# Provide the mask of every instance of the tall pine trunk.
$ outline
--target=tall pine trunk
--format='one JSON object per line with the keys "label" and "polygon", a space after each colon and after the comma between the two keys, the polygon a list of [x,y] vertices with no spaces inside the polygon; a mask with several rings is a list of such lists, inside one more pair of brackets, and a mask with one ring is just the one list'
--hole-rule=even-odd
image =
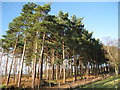
{"label": "tall pine trunk", "polygon": [[58,64],[56,64],[56,80],[58,80]]}
{"label": "tall pine trunk", "polygon": [[70,77],[73,77],[73,66],[71,61],[70,66]]}
{"label": "tall pine trunk", "polygon": [[82,58],[80,58],[79,61],[79,72],[81,79],[82,77]]}
{"label": "tall pine trunk", "polygon": [[17,69],[17,57],[15,57],[14,65],[13,72],[13,78],[15,84],[16,75]]}
{"label": "tall pine trunk", "polygon": [[54,64],[52,64],[52,72],[51,77],[52,75],[52,80],[54,80]]}
{"label": "tall pine trunk", "polygon": [[25,39],[24,46],[22,56],[21,61],[19,73],[18,82],[18,87],[20,87],[22,74],[24,61],[24,58],[26,46],[26,41]]}
{"label": "tall pine trunk", "polygon": [[[96,60],[95,65],[95,77],[99,76],[98,75],[98,62]],[[105,70],[105,69],[104,68],[104,70]]]}
{"label": "tall pine trunk", "polygon": [[86,65],[86,74],[84,75],[89,76],[89,62],[87,62]]}
{"label": "tall pine trunk", "polygon": [[119,71],[119,69],[117,65],[115,67],[115,73],[118,77]]}
{"label": "tall pine trunk", "polygon": [[47,59],[47,80],[49,80],[49,69],[48,58]]}
{"label": "tall pine trunk", "polygon": [[54,61],[55,57],[54,52],[54,48],[52,51],[52,80],[54,80]]}
{"label": "tall pine trunk", "polygon": [[5,68],[5,75],[7,75],[7,70],[8,66],[9,54],[8,52],[7,56]]}
{"label": "tall pine trunk", "polygon": [[36,32],[35,43],[34,56],[33,62],[33,66],[32,79],[32,88],[35,88],[35,84],[36,72],[36,66],[37,58],[37,54],[38,42],[37,41],[38,39],[37,34],[38,36],[38,31]]}
{"label": "tall pine trunk", "polygon": [[64,41],[62,42],[63,46],[62,44],[63,54],[63,83],[67,82],[66,81],[66,63],[64,62],[65,60],[65,48]]}
{"label": "tall pine trunk", "polygon": [[60,67],[60,70],[59,79],[63,78],[62,77],[62,65],[58,66]]}
{"label": "tall pine trunk", "polygon": [[39,79],[40,86],[42,83],[42,78],[43,70],[42,72],[43,66],[43,62],[44,50],[44,46],[45,38],[45,34],[43,34],[43,42],[41,47],[41,51],[39,61],[39,70],[40,74]]}
{"label": "tall pine trunk", "polygon": [[73,50],[74,58],[74,81],[77,81],[77,70],[76,67],[77,69],[76,62],[76,55],[74,51]]}
{"label": "tall pine trunk", "polygon": [[[0,67],[2,63],[3,51],[4,51],[3,48],[2,48],[0,58]],[[0,46],[2,47],[2,45]],[[3,43],[2,42],[2,44],[3,44]]]}
{"label": "tall pine trunk", "polygon": [[9,70],[6,82],[6,85],[8,85],[10,77],[10,76],[12,69],[13,64],[15,56],[15,52],[16,50],[19,37],[19,34],[18,36],[15,43],[13,52],[13,56],[10,66],[10,70]]}

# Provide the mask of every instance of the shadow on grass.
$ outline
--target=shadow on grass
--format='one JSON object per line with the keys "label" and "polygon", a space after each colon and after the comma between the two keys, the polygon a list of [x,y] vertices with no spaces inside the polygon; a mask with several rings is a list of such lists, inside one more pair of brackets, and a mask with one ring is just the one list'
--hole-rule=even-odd
{"label": "shadow on grass", "polygon": [[[116,85],[115,82],[117,82],[113,80],[115,80],[116,80],[120,79],[120,76],[113,76],[104,80],[100,80],[89,84],[83,85],[82,84],[81,88],[93,88],[91,87],[96,88],[116,88],[114,87],[120,88],[120,83],[119,81]],[[112,82],[113,81],[113,83],[114,84],[111,84],[107,85],[106,83]],[[105,84],[106,84],[106,85],[105,86]]]}

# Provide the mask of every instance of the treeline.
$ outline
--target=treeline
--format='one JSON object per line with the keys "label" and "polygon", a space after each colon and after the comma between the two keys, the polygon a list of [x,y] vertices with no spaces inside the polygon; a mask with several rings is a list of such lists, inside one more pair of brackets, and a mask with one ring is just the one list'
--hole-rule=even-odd
{"label": "treeline", "polygon": [[[2,58],[5,54],[7,57],[4,62],[6,62],[5,67],[5,75],[7,75],[6,81],[6,85],[8,85],[10,80],[11,70],[12,72],[12,69],[14,74],[18,74],[19,77],[15,77],[17,81],[19,88],[21,85],[21,80],[23,72],[24,63],[26,68],[27,66],[28,68],[28,73],[31,74],[32,78],[32,88],[36,87],[35,86],[35,79],[38,78],[39,80],[39,85],[41,85],[43,78],[43,65],[44,63],[44,67],[46,62],[47,68],[45,73],[44,71],[44,75],[46,75],[46,79],[57,80],[62,78],[64,83],[68,77],[74,77],[75,82],[77,80],[77,76],[92,75],[98,76],[97,75],[104,72],[105,71],[109,71],[109,67],[108,69],[109,64],[107,63],[108,59],[105,56],[105,51],[102,44],[99,40],[92,37],[93,32],[90,32],[84,28],[84,24],[82,22],[83,18],[79,18],[74,15],[69,18],[69,14],[68,13],[64,13],[61,11],[56,15],[50,15],[49,13],[51,9],[50,7],[51,3],[43,5],[43,6],[35,4],[36,3],[28,3],[23,6],[23,7],[22,11],[19,16],[14,19],[13,20],[9,25],[9,28],[5,35],[3,35],[1,50],[2,50],[1,55],[0,62],[2,62]],[[12,67],[16,65],[12,65],[19,60],[19,67],[14,68]],[[11,59],[11,62],[9,62],[9,59]],[[51,78],[50,75],[50,71],[51,73]]]}

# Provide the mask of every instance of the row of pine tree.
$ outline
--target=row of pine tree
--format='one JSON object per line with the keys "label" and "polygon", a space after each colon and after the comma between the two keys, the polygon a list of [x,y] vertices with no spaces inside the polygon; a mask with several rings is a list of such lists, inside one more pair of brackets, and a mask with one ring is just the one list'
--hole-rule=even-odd
{"label": "row of pine tree", "polygon": [[[74,15],[70,17],[68,13],[64,13],[61,11],[56,15],[50,15],[49,13],[51,9],[51,7],[50,9],[51,3],[46,4],[42,6],[34,3],[28,3],[23,6],[23,7],[22,11],[19,16],[14,19],[13,20],[9,25],[9,29],[7,30],[5,35],[3,35],[2,42],[2,48],[1,62],[2,60],[2,56],[5,55],[7,56],[6,60],[5,69],[5,75],[7,75],[6,81],[6,85],[8,85],[10,81],[10,78],[12,70],[15,69],[13,63],[14,65],[16,61],[19,61],[19,68],[17,65],[16,69],[17,70],[13,73],[18,75],[17,79],[18,87],[22,86],[21,85],[21,80],[23,73],[23,67],[28,67],[28,72],[32,77],[32,83],[31,87],[34,88],[36,84],[35,83],[36,78],[40,79],[39,80],[39,85],[41,85],[42,84],[43,76],[46,75],[46,79],[53,80],[63,79],[64,84],[65,83],[67,78],[70,77],[74,77],[74,81],[76,81],[78,76],[82,77],[82,76],[86,75],[86,76],[91,74],[96,76],[106,70],[108,71],[109,70],[103,68],[108,67],[107,60],[104,55],[104,51],[102,48],[102,44],[99,40],[92,37],[93,32],[89,32],[84,28],[84,24],[82,22],[83,18],[79,18]],[[45,65],[46,62],[47,67],[48,68],[43,70],[43,69]],[[11,55],[11,62],[9,62],[10,57]]]}

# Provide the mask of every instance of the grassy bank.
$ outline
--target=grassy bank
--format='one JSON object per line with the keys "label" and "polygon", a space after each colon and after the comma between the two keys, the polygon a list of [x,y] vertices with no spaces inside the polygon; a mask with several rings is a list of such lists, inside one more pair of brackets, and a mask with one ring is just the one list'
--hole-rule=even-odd
{"label": "grassy bank", "polygon": [[81,88],[120,88],[120,75],[118,76],[112,76],[106,79],[99,81],[94,82],[86,85],[81,86]]}

